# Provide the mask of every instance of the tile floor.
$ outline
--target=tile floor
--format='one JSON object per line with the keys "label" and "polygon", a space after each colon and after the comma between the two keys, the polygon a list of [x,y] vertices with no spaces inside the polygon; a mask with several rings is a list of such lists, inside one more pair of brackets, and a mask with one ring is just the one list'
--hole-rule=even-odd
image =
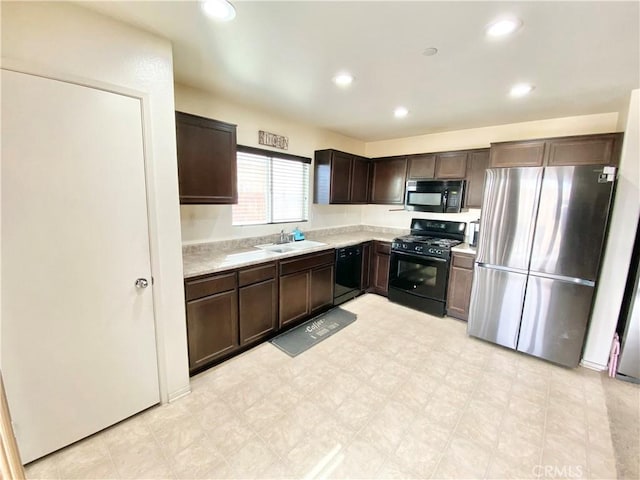
{"label": "tile floor", "polygon": [[192,379],[192,394],[169,405],[156,407],[28,466],[28,478],[306,478],[616,478],[616,465],[601,374],[580,368],[571,371],[467,337],[465,323],[449,318],[434,318],[394,304],[379,296],[365,295],[343,306],[358,315],[358,321],[293,360],[267,342]]}

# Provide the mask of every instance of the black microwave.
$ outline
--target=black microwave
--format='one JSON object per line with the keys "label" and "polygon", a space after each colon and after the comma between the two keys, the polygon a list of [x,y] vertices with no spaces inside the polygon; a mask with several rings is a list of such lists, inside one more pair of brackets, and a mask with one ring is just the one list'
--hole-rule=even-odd
{"label": "black microwave", "polygon": [[427,212],[452,213],[459,213],[462,206],[465,187],[465,180],[453,180],[449,181],[427,179],[429,180],[411,180],[407,182],[405,198],[405,209],[409,210]]}

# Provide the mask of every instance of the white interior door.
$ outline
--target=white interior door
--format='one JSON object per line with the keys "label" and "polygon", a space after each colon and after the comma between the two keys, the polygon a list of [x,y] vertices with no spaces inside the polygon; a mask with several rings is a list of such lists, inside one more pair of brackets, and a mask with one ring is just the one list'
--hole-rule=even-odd
{"label": "white interior door", "polygon": [[[2,365],[8,399],[23,461],[28,462],[106,427],[159,402],[159,395],[149,249],[141,107],[141,100],[93,88],[2,70]],[[147,289],[136,288],[134,281],[140,277],[150,280]]]}

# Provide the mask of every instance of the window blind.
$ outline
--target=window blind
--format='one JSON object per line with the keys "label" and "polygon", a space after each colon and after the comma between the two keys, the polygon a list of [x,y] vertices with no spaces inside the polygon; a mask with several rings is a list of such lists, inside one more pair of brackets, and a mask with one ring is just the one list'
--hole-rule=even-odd
{"label": "window blind", "polygon": [[278,158],[276,153],[272,153],[268,151],[256,152],[258,149],[245,149],[250,151],[242,151],[239,146],[237,157],[238,202],[232,206],[232,225],[249,225],[304,221],[308,219],[309,163],[289,158]]}

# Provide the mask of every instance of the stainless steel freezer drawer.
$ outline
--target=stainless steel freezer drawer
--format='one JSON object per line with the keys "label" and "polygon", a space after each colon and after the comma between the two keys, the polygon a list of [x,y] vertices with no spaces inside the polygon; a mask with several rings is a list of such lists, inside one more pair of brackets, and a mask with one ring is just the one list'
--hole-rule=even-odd
{"label": "stainless steel freezer drawer", "polygon": [[517,342],[527,277],[526,273],[519,273],[502,269],[492,268],[476,264],[475,276],[473,284],[469,317],[467,330],[468,334],[515,350]]}
{"label": "stainless steel freezer drawer", "polygon": [[584,284],[529,274],[517,350],[569,367],[575,367],[579,364],[594,291],[593,285]]}

